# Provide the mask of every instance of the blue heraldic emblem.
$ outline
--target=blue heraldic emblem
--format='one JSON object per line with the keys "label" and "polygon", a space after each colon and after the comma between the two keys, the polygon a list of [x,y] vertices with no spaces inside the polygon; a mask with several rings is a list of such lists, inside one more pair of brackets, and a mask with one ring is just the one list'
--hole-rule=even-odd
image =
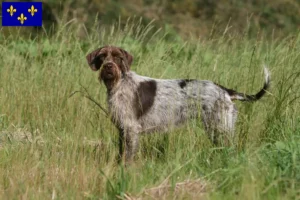
{"label": "blue heraldic emblem", "polygon": [[2,2],[2,26],[42,26],[42,2]]}

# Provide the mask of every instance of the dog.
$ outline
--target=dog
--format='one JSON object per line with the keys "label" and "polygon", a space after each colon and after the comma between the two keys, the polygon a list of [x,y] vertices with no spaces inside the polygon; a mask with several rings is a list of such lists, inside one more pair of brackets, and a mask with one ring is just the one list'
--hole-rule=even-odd
{"label": "dog", "polygon": [[265,81],[261,90],[256,95],[248,95],[226,88],[211,81],[206,80],[184,79],[157,79],[139,75],[129,69],[133,61],[133,56],[125,50],[119,47],[111,46],[104,46],[93,51],[86,56],[88,64],[94,72],[99,70],[99,81],[104,83],[107,89],[107,98],[108,108],[112,121],[119,130],[119,158],[127,163],[131,162],[139,146],[139,137],[140,133],[160,131],[164,132],[180,125],[192,118],[201,118],[205,130],[213,144],[220,144],[220,138],[227,143],[234,135],[235,123],[237,119],[237,109],[233,101],[236,100],[253,102],[261,99],[269,88],[270,82],[270,76],[267,68],[264,69]]}

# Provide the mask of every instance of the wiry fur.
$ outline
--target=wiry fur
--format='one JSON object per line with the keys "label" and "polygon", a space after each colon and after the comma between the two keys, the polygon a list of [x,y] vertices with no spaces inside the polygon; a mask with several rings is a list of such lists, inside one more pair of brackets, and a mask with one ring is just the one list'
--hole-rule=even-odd
{"label": "wiry fur", "polygon": [[[111,80],[104,80],[106,63],[114,62],[114,56],[108,53],[114,51],[111,49],[120,49],[119,47],[107,46],[100,49],[107,54],[100,66],[96,66],[100,71],[100,79],[103,80],[107,87],[107,98],[109,110],[113,121],[120,131],[120,157],[123,153],[123,143],[125,139],[125,159],[127,162],[131,160],[138,148],[139,134],[143,132],[166,131],[183,123],[192,118],[201,118],[206,131],[212,142],[217,143],[221,135],[227,141],[233,136],[235,123],[237,118],[237,110],[232,100],[255,101],[261,98],[269,87],[269,72],[265,67],[265,83],[263,88],[255,95],[246,95],[224,87],[207,80],[184,80],[180,79],[176,80],[156,79],[139,75],[129,70],[132,56],[123,50],[128,55],[123,55],[124,59],[122,64],[114,64],[115,75]],[[98,49],[87,56],[89,64],[96,58]],[[131,60],[129,64],[127,60]]]}

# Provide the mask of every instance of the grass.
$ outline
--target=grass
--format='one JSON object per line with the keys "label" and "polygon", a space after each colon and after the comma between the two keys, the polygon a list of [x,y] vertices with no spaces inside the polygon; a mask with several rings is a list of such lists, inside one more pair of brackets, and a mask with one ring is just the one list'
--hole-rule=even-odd
{"label": "grass", "polygon": [[[30,40],[18,35],[0,39],[0,46],[0,177],[0,199],[128,199],[132,198],[161,199],[292,199],[300,197],[300,105],[299,101],[300,71],[300,35],[282,39],[262,38],[252,40],[245,36],[227,35],[216,39],[183,41],[178,37],[171,41],[165,39],[168,35],[161,32],[150,34],[151,24],[146,27],[129,23],[124,29],[113,25],[111,29],[101,30],[94,29],[84,41],[72,35],[73,25],[63,27],[54,37],[43,37]],[[173,132],[166,134],[155,134],[141,136],[141,147],[134,164],[125,169],[117,163],[117,130],[96,105],[79,94],[71,95],[75,91],[87,90],[98,102],[105,106],[106,88],[97,81],[97,75],[89,69],[84,56],[92,50],[105,44],[112,44],[123,47],[134,55],[134,62],[131,68],[139,74],[159,78],[189,78],[208,79],[241,92],[254,93],[263,85],[263,64],[267,64],[271,70],[272,86],[268,95],[258,102],[253,104],[237,102],[237,106],[240,111],[236,133],[235,145],[227,148],[219,148],[212,146],[198,121],[192,121]],[[14,135],[23,131],[21,138]]]}

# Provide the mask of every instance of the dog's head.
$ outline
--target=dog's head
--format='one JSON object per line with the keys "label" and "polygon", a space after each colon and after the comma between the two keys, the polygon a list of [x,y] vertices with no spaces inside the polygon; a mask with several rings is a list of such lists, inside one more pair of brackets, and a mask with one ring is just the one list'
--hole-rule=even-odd
{"label": "dog's head", "polygon": [[103,80],[107,87],[108,86],[112,86],[120,80],[123,75],[124,77],[129,70],[130,70],[130,66],[133,60],[133,56],[128,53],[128,52],[121,48],[112,46],[106,46],[99,48],[88,54],[86,57],[87,60],[89,65],[93,71],[98,71],[100,68],[99,79]]}

